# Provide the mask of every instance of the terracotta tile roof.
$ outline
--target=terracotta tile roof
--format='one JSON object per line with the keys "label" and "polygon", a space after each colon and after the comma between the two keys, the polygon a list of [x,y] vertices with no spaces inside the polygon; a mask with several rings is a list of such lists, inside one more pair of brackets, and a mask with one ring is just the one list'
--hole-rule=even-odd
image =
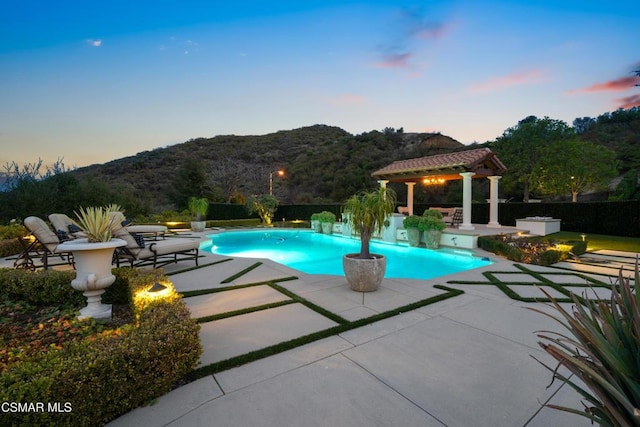
{"label": "terracotta tile roof", "polygon": [[396,161],[383,168],[376,171],[372,174],[375,178],[382,179],[398,179],[440,174],[450,174],[464,172],[483,172],[483,176],[487,176],[487,172],[493,175],[500,175],[506,171],[506,167],[502,163],[489,148],[477,149],[437,155],[412,159]]}

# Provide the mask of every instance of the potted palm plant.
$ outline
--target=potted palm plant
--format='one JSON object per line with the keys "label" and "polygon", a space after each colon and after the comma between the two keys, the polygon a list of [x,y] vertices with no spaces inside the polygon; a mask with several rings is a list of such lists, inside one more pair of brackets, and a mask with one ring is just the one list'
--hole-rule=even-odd
{"label": "potted palm plant", "polygon": [[419,228],[424,232],[425,244],[427,248],[434,249],[438,249],[443,229],[444,230],[446,228],[446,224],[443,219],[442,215],[438,210],[428,210],[424,211],[422,220],[419,225]]}
{"label": "potted palm plant", "polygon": [[203,232],[206,226],[206,215],[208,211],[209,206],[209,202],[207,198],[203,198],[191,197],[188,202],[188,208],[190,212],[194,217],[194,221],[191,221],[191,227],[192,231],[197,232]]}
{"label": "potted palm plant", "polygon": [[415,215],[411,215],[403,218],[403,225],[407,233],[407,239],[410,246],[415,247],[419,246],[421,238],[421,233],[422,231],[420,227],[421,222],[423,222],[423,217]]}
{"label": "potted palm plant", "polygon": [[318,216],[318,220],[321,226],[322,232],[324,234],[332,234],[333,225],[336,221],[336,216],[333,212],[327,211],[322,211]]}
{"label": "potted palm plant", "polygon": [[386,271],[386,259],[383,255],[370,253],[370,241],[374,233],[381,233],[385,225],[386,218],[393,213],[396,201],[396,196],[394,191],[385,187],[375,190],[362,192],[354,195],[347,200],[343,208],[352,229],[360,235],[361,244],[360,253],[347,254],[343,256],[343,267],[346,279],[352,290],[363,292],[375,291],[379,286]]}
{"label": "potted palm plant", "polygon": [[113,215],[121,210],[116,204],[105,207],[93,207],[81,208],[76,214],[78,224],[87,237],[72,240],[61,243],[59,247],[62,250],[72,252],[76,269],[76,278],[70,283],[73,288],[82,292],[87,299],[87,306],[81,309],[79,318],[93,317],[98,318],[111,318],[111,306],[102,304],[101,296],[110,285],[115,281],[115,277],[112,273],[111,268],[114,251],[118,247],[127,245],[124,240],[112,238],[112,229],[123,226],[116,220],[122,216]]}

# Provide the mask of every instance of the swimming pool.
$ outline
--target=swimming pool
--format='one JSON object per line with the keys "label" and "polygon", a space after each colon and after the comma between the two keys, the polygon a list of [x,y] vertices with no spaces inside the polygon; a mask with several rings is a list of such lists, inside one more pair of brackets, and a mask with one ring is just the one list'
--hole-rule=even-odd
{"label": "swimming pool", "polygon": [[[202,245],[201,249],[222,255],[253,258],[267,258],[308,274],[326,274],[343,276],[342,260],[343,254],[360,252],[360,240],[340,236],[320,234],[309,230],[253,230],[251,231],[232,231],[211,235],[212,241]],[[386,278],[429,279],[481,267],[491,264],[490,260],[473,256],[470,252],[445,249],[433,250],[376,242],[371,242],[371,252],[383,254],[387,257],[387,265]]]}

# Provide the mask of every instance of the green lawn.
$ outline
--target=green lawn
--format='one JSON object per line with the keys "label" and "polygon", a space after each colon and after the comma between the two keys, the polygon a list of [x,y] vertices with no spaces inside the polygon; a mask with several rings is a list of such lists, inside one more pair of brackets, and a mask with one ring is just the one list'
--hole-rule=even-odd
{"label": "green lawn", "polygon": [[[594,251],[603,249],[616,250],[630,252],[640,252],[640,238],[604,235],[592,234],[587,234],[586,237],[588,244],[587,251]],[[549,235],[560,240],[581,240],[581,234],[574,232],[560,232]]]}

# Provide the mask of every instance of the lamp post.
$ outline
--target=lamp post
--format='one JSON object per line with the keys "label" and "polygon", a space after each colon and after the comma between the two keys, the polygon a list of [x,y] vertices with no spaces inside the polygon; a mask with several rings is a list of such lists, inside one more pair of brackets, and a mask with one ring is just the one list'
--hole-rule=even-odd
{"label": "lamp post", "polygon": [[277,170],[269,173],[269,195],[273,195],[273,174],[277,173],[279,177],[280,176],[284,176],[284,170]]}

